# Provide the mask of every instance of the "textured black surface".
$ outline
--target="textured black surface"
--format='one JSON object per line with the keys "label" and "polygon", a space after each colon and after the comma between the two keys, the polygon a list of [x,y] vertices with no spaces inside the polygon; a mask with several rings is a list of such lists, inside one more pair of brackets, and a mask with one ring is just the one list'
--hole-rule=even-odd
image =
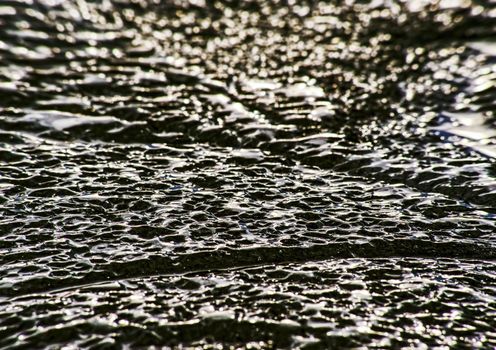
{"label": "textured black surface", "polygon": [[496,80],[495,5],[488,2],[453,1],[392,3],[373,2],[287,1],[47,1],[0,1],[0,322],[0,347],[109,347],[159,345],[193,347],[429,347],[438,346],[479,348],[496,346],[495,297],[496,134],[494,108]]}
{"label": "textured black surface", "polygon": [[495,346],[496,315],[495,311],[496,289],[495,265],[486,261],[464,261],[449,259],[353,259],[324,261],[275,266],[265,265],[226,272],[219,271],[112,281],[105,283],[79,286],[64,290],[16,298],[9,304],[0,304],[5,314],[3,324],[7,325],[2,333],[2,344],[12,344],[20,347],[27,344],[51,345],[62,346],[69,343],[77,347],[95,346],[102,347],[120,344],[143,346],[166,344],[173,346],[217,345],[288,348],[295,347],[321,348],[366,346],[371,348],[439,346],[447,345],[453,348]]}

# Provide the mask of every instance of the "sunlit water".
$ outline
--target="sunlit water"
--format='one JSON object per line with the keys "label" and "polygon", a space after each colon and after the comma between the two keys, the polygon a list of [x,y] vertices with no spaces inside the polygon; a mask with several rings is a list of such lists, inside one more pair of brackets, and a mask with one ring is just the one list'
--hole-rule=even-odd
{"label": "sunlit water", "polygon": [[430,348],[435,346],[485,348],[496,347],[496,35],[496,3],[480,1],[234,1],[112,1],[2,0],[0,9],[0,348],[109,348],[159,346],[196,347],[299,348]]}

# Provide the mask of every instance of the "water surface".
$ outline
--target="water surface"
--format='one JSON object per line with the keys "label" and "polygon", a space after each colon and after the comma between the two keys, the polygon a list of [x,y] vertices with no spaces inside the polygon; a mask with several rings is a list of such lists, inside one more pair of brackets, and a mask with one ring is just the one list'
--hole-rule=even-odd
{"label": "water surface", "polygon": [[153,346],[215,348],[219,347],[268,348],[434,347],[487,348],[496,347],[496,220],[496,124],[494,103],[496,94],[495,4],[488,1],[193,1],[105,1],[1,1],[0,7],[0,348],[117,348]]}

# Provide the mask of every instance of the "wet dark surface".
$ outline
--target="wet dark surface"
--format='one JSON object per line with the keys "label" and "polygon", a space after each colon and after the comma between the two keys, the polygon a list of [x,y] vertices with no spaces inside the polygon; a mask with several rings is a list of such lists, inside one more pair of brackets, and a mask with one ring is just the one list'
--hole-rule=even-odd
{"label": "wet dark surface", "polygon": [[149,346],[279,348],[430,347],[491,348],[496,346],[496,162],[496,40],[496,4],[478,1],[405,2],[229,1],[5,1],[0,1],[0,348],[112,348]]}

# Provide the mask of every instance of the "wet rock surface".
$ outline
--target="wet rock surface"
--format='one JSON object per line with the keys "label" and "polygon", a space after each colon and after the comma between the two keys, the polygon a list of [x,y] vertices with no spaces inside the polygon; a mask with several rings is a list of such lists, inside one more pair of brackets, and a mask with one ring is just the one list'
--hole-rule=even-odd
{"label": "wet rock surface", "polygon": [[496,79],[495,4],[478,1],[401,2],[253,1],[101,1],[1,2],[0,11],[0,346],[6,348],[60,347],[119,348],[123,346],[244,347],[259,348],[282,347],[496,347],[495,298],[496,133],[494,107]]}

